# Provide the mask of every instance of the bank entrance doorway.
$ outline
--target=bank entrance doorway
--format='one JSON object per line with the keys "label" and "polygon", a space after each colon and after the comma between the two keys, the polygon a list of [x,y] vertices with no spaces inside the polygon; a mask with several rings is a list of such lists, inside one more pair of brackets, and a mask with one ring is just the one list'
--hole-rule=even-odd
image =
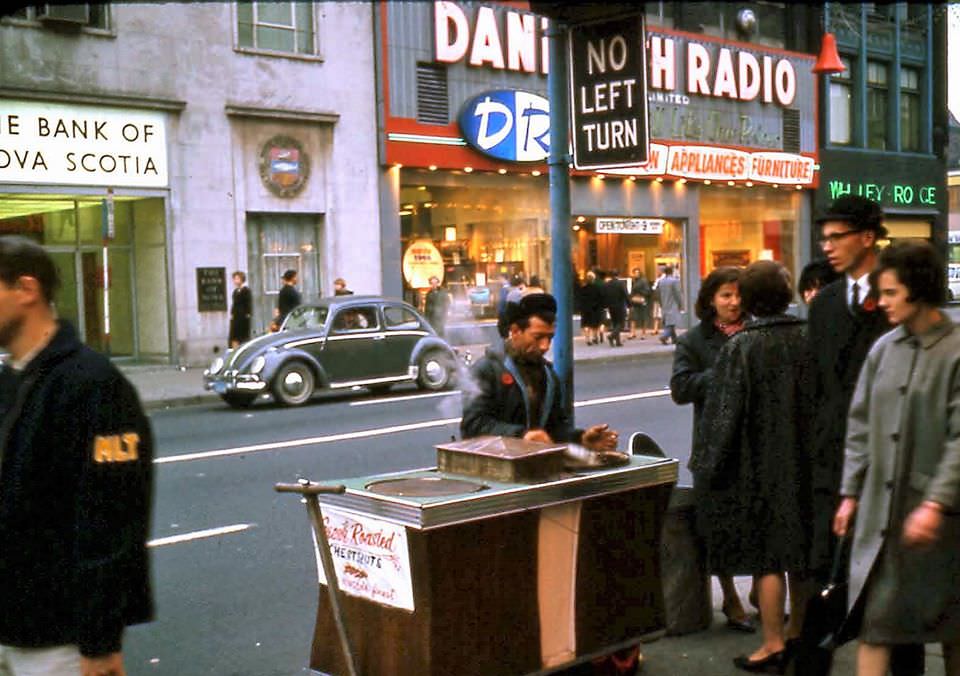
{"label": "bank entrance doorway", "polygon": [[74,325],[81,340],[92,348],[120,359],[168,362],[171,351],[168,304],[164,199],[160,198],[127,196],[114,197],[113,237],[105,237],[104,201],[101,196],[58,194],[0,194],[0,234],[24,236],[42,245],[51,255],[60,275],[61,287],[54,300],[58,315]]}

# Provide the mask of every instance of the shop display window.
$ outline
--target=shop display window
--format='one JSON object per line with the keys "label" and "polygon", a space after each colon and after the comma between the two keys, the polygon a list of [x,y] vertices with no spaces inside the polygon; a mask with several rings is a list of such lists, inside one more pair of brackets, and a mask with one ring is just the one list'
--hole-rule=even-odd
{"label": "shop display window", "polygon": [[[451,294],[453,315],[457,318],[477,318],[494,316],[498,295],[505,275],[522,274],[526,280],[536,274],[544,285],[549,285],[550,228],[547,184],[530,177],[495,180],[485,184],[457,185],[453,175],[426,175],[419,183],[420,174],[412,174],[401,185],[400,198],[401,242],[404,252],[412,241],[430,239],[442,254],[444,265],[443,284]],[[404,279],[405,299],[422,308],[426,289],[413,289]],[[429,179],[453,183],[449,185],[426,184]]]}
{"label": "shop display window", "polygon": [[704,277],[717,267],[732,265],[743,267],[757,260],[773,260],[783,263],[796,278],[796,266],[800,194],[793,189],[759,188],[749,189],[705,188],[700,197],[700,277]]}

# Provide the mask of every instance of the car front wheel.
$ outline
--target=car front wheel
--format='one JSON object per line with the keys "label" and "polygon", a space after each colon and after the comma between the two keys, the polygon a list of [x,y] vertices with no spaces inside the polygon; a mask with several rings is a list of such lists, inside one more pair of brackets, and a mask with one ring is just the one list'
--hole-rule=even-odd
{"label": "car front wheel", "polygon": [[312,397],[315,387],[315,377],[309,366],[299,361],[292,361],[282,366],[275,375],[272,388],[275,398],[285,405],[292,406],[300,405],[306,402]]}
{"label": "car front wheel", "polygon": [[440,350],[430,350],[419,359],[419,368],[418,383],[421,388],[433,391],[438,391],[446,388],[453,382],[455,367],[452,357]]}

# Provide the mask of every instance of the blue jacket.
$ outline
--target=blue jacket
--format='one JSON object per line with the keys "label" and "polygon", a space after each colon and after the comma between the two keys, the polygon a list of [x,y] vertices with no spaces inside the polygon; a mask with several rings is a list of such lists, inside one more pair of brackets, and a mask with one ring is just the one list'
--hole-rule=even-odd
{"label": "blue jacket", "polygon": [[8,366],[0,367],[0,489],[0,541],[5,545],[0,560],[0,644],[32,648],[76,643],[85,657],[119,651],[124,626],[149,620],[153,613],[146,546],[152,498],[153,435],[134,388],[107,358],[81,344],[70,324],[62,323],[51,341],[18,375]]}
{"label": "blue jacket", "polygon": [[571,417],[567,415],[562,406],[561,383],[551,364],[544,359],[546,391],[542,396],[541,420],[531,420],[527,390],[520,372],[510,357],[496,351],[488,350],[484,357],[477,361],[471,369],[471,382],[463,384],[463,414],[460,428],[463,439],[485,435],[521,437],[531,429],[544,429],[555,442],[569,442],[580,443],[583,430],[574,427]]}

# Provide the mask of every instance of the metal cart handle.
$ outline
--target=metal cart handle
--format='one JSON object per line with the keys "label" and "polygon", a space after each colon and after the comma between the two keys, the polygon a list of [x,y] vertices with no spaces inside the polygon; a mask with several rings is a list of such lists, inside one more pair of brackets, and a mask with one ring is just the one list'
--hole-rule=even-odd
{"label": "metal cart handle", "polygon": [[332,485],[326,486],[304,480],[300,483],[293,484],[289,483],[277,483],[274,487],[275,491],[281,493],[298,493],[304,495],[335,494],[342,494],[346,492],[346,485]]}
{"label": "metal cart handle", "polygon": [[358,672],[348,636],[340,604],[340,592],[333,560],[331,556],[318,498],[319,494],[343,494],[346,490],[345,485],[336,485],[326,486],[312,482],[306,479],[300,479],[297,484],[277,483],[274,487],[275,491],[282,493],[296,493],[303,496],[316,538],[322,567],[327,583],[328,597],[349,676],[357,676]]}

